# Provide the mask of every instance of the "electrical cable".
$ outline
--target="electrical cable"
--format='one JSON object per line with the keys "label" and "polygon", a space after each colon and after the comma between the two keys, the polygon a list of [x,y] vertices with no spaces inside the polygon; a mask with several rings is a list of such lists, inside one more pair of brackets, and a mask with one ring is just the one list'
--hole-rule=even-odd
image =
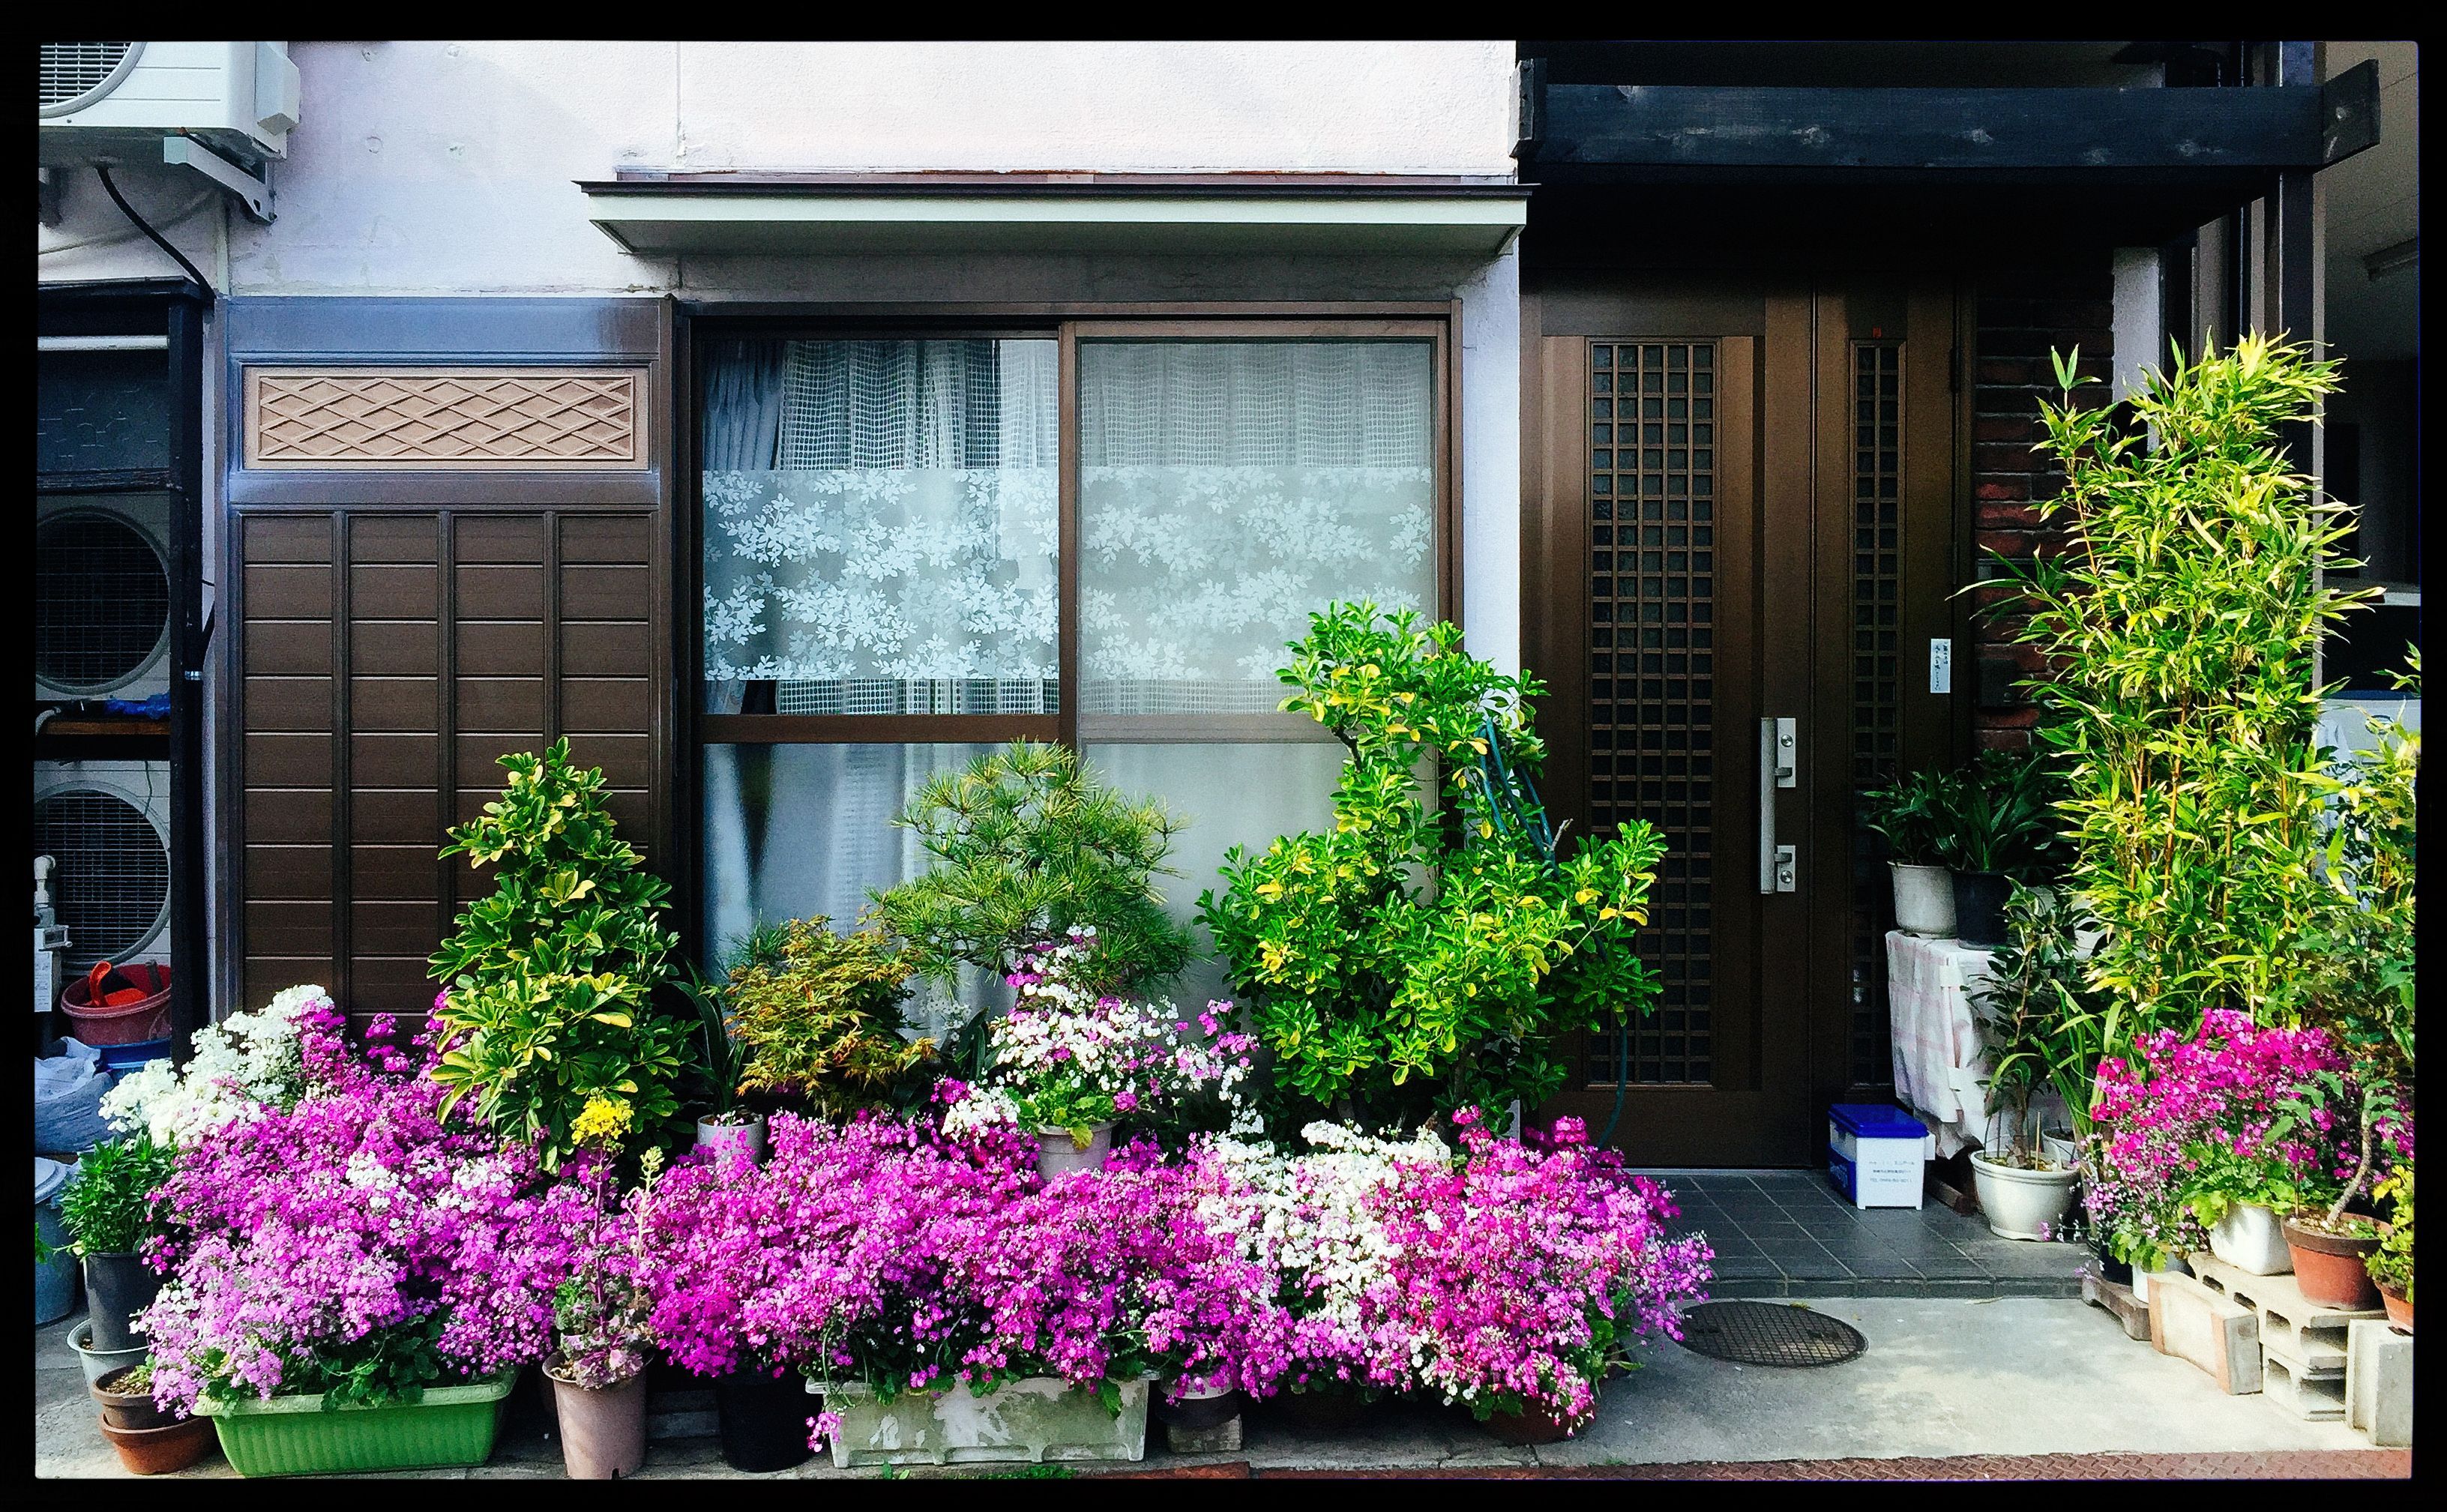
{"label": "electrical cable", "polygon": [[214,286],[184,255],[139,215],[116,186],[107,165],[97,165],[97,174],[107,195],[133,224],[179,264],[196,285],[209,294],[215,292]]}
{"label": "electrical cable", "polygon": [[[142,234],[133,227],[123,225],[109,232],[51,240],[38,246],[38,256],[47,257],[60,254],[95,247],[117,245],[137,239]],[[195,198],[167,216],[158,219],[156,224],[166,230],[183,224],[222,196],[223,191],[208,184]]]}

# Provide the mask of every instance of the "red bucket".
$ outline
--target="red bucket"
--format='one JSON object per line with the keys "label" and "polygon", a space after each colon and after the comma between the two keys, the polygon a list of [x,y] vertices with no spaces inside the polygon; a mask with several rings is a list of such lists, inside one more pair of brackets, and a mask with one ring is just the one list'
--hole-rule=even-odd
{"label": "red bucket", "polygon": [[[86,976],[70,982],[63,992],[60,1005],[68,1021],[70,1035],[88,1046],[117,1046],[167,1037],[170,1032],[171,968],[144,962],[115,968],[104,962]],[[94,999],[95,983],[114,970],[144,995],[117,1005],[96,1006]]]}

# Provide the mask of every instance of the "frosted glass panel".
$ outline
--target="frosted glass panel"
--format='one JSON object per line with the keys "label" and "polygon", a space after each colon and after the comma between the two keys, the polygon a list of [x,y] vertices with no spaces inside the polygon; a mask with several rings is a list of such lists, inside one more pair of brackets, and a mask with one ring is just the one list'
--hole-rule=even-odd
{"label": "frosted glass panel", "polygon": [[1057,708],[1057,350],[1053,340],[721,342],[711,348],[704,416],[704,669],[709,711],[796,714],[1048,712]]}
{"label": "frosted glass panel", "polygon": [[1082,713],[1155,714],[1273,711],[1286,691],[1275,677],[1286,643],[1306,633],[1309,614],[1338,599],[1372,598],[1382,607],[1432,610],[1435,597],[1432,346],[1423,342],[1094,342],[1080,346]]}
{"label": "frosted glass panel", "polygon": [[[1226,850],[1236,844],[1261,851],[1280,834],[1332,827],[1332,800],[1345,752],[1338,743],[1228,744],[1222,745],[1091,744],[1084,750],[1100,780],[1125,793],[1157,799],[1190,822],[1175,838],[1170,865],[1181,875],[1156,879],[1170,915],[1187,924],[1195,919],[1200,892],[1222,886],[1219,871]],[[1204,929],[1194,929],[1201,956],[1185,972],[1173,995],[1176,1002],[1194,1004],[1227,995],[1222,963],[1213,957],[1213,941]]]}

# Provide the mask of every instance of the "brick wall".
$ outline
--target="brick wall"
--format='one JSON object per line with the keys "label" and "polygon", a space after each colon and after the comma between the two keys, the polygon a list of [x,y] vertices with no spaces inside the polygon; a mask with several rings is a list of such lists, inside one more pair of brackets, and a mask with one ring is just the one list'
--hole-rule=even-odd
{"label": "brick wall", "polygon": [[[2102,381],[2084,394],[2104,402],[2113,360],[2113,271],[2105,251],[2091,258],[2069,258],[2048,267],[1995,269],[1980,277],[1976,319],[1971,479],[1974,506],[1975,577],[1990,576],[1989,551],[2022,559],[2062,549],[2064,533],[2042,524],[2034,506],[2060,487],[2062,474],[2030,446],[2042,437],[2039,404],[2057,393],[2051,352],[2079,346],[2080,373]],[[2037,649],[2016,643],[2017,622],[1990,608],[2012,595],[1999,588],[1982,588],[1974,595],[1971,660],[1978,679],[1975,740],[1982,748],[2024,749],[2038,711],[2013,683],[2040,670]]]}

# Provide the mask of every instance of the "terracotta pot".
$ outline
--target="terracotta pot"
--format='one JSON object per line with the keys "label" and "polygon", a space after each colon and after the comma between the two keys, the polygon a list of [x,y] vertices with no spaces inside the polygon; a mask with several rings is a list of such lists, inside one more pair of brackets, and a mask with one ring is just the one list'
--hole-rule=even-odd
{"label": "terracotta pot", "polygon": [[547,1360],[543,1371],[551,1386],[567,1472],[571,1480],[621,1479],[635,1475],[643,1465],[646,1446],[646,1377],[642,1370],[616,1386],[592,1389],[559,1377],[561,1357],[557,1353]]}
{"label": "terracotta pot", "polygon": [[2319,1305],[2356,1311],[2376,1309],[2381,1298],[2366,1271],[2366,1258],[2378,1250],[2380,1237],[2342,1237],[2301,1227],[2289,1217],[2282,1228],[2292,1257],[2297,1282],[2305,1299]]}
{"label": "terracotta pot", "polygon": [[105,1418],[99,1425],[125,1468],[137,1475],[166,1474],[185,1469],[199,1461],[217,1443],[212,1418],[197,1416],[152,1428],[131,1429],[113,1427]]}
{"label": "terracotta pot", "polygon": [[132,1431],[162,1427],[169,1419],[157,1406],[149,1392],[123,1393],[105,1389],[106,1383],[123,1378],[133,1367],[123,1367],[111,1372],[101,1382],[89,1383],[88,1390],[100,1408],[104,1424]]}
{"label": "terracotta pot", "polygon": [[2390,1324],[2407,1332],[2413,1332],[2413,1304],[2402,1293],[2381,1283],[2378,1288]]}
{"label": "terracotta pot", "polygon": [[1494,1436],[1506,1443],[1526,1446],[1562,1442],[1574,1436],[1581,1424],[1568,1423],[1548,1410],[1532,1409],[1518,1413],[1495,1412],[1485,1420],[1484,1426]]}

